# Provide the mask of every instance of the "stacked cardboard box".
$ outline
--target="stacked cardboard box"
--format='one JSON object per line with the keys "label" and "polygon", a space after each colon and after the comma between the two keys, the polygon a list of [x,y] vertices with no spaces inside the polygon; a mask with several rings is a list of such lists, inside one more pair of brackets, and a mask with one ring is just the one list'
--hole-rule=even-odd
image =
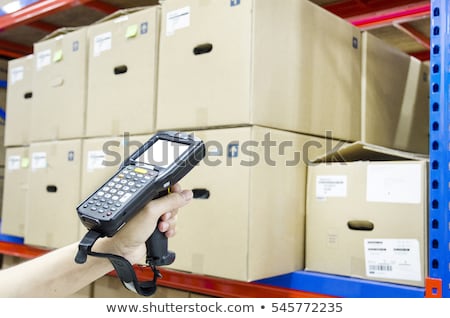
{"label": "stacked cardboard box", "polygon": [[[428,71],[425,65],[308,1],[287,0],[278,2],[269,0],[223,1],[171,0],[152,6],[119,11],[87,27],[74,30],[63,29],[35,45],[33,69],[32,94],[31,117],[28,125],[16,126],[25,137],[9,145],[28,147],[28,161],[20,159],[19,169],[5,172],[13,174],[25,169],[30,179],[25,212],[25,240],[31,244],[57,247],[79,238],[85,232],[75,214],[76,205],[106,179],[130,151],[125,135],[140,143],[158,130],[181,130],[194,132],[207,143],[206,159],[182,181],[183,187],[195,189],[198,198],[180,213],[177,236],[169,242],[178,255],[173,269],[246,281],[250,281],[304,269],[309,244],[305,243],[307,196],[312,191],[307,181],[308,167],[315,157],[340,148],[344,144],[357,141],[407,152],[428,153]],[[18,91],[10,106],[18,111],[24,93]],[[11,167],[17,167],[17,154],[11,153]],[[6,124],[12,127],[19,120],[18,116]],[[16,184],[14,192],[21,195]]]}

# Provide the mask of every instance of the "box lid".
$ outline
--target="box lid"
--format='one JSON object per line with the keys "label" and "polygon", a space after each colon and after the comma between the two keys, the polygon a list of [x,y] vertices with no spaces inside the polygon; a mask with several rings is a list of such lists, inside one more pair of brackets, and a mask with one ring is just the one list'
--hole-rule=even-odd
{"label": "box lid", "polygon": [[50,33],[38,41],[38,42],[42,42],[59,37],[61,37],[71,32],[72,32],[82,28],[80,27],[61,27]]}
{"label": "box lid", "polygon": [[338,148],[331,151],[324,155],[317,158],[314,162],[318,163],[333,162],[370,161],[384,161],[407,160],[419,160],[426,161],[430,158],[427,155],[402,151],[388,148],[359,141],[349,144],[345,144]]}
{"label": "box lid", "polygon": [[[146,6],[142,6],[134,7],[129,8],[119,9],[108,15],[94,22],[93,25],[98,24],[100,24],[109,21],[123,18],[124,19],[129,15],[134,13],[137,12],[154,7],[154,5],[150,5]],[[122,20],[117,20],[120,21]]]}

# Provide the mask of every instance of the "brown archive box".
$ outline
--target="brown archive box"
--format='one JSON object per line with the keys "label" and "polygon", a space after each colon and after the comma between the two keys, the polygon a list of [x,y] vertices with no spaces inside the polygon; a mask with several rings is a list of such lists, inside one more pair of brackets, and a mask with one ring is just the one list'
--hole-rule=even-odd
{"label": "brown archive box", "polygon": [[19,237],[23,237],[25,233],[25,218],[26,214],[29,188],[29,147],[11,147],[6,149],[6,163],[3,190],[2,215],[2,233]]}
{"label": "brown archive box", "polygon": [[80,222],[75,209],[80,202],[81,149],[82,139],[60,141],[32,143],[29,150],[30,156],[29,203],[26,215],[24,244],[53,248],[57,248],[77,241],[80,237]]}
{"label": "brown archive box", "polygon": [[159,6],[120,10],[93,24],[88,27],[88,34],[90,46],[89,53],[88,94],[86,126],[86,136],[90,137],[111,136],[118,136],[128,133],[133,135],[150,133],[154,131],[156,77],[157,61],[157,52],[159,33]]}
{"label": "brown archive box", "polygon": [[6,147],[13,146],[22,146],[29,145],[32,99],[33,95],[32,88],[34,69],[34,55],[27,55],[27,56],[11,60],[8,64],[9,71],[8,86],[6,93],[7,113],[7,118],[5,122],[5,134],[4,143]]}
{"label": "brown archive box", "polygon": [[366,31],[362,38],[362,99],[361,105],[362,113],[361,121],[362,125],[360,140],[367,143],[410,152],[428,154],[429,148],[429,66],[415,58],[390,45]]}
{"label": "brown archive box", "polygon": [[281,1],[263,0],[221,1],[172,0],[162,2],[160,46],[158,77],[157,129],[213,127],[230,125],[253,124],[323,136],[330,130],[336,138],[348,139],[357,138],[360,130],[360,81],[361,71],[360,30],[310,1],[286,0]]}
{"label": "brown archive box", "polygon": [[193,189],[196,199],[185,207],[178,213],[177,235],[169,240],[169,249],[175,251],[177,258],[170,268],[194,273],[244,281],[251,281],[303,269],[304,265],[304,230],[306,175],[306,161],[326,151],[326,143],[324,139],[255,126],[247,127],[194,131],[194,134],[206,143],[206,158],[180,181],[183,188]]}
{"label": "brown archive box", "polygon": [[357,142],[345,147],[314,164],[308,167],[308,177],[306,219],[306,270],[423,287],[427,271],[428,248],[427,233],[428,222],[427,181],[427,157]]}
{"label": "brown archive box", "polygon": [[31,115],[30,140],[34,142],[81,138],[84,134],[86,103],[87,50],[86,27],[80,28],[60,28],[40,41],[34,44],[35,68],[33,82],[33,97]]}

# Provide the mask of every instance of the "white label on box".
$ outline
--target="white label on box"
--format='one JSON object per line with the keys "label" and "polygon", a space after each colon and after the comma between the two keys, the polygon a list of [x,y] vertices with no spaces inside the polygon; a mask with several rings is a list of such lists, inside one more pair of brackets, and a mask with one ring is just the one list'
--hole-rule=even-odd
{"label": "white label on box", "polygon": [[44,152],[36,152],[32,154],[32,155],[31,169],[33,170],[42,169],[47,167],[47,154]]}
{"label": "white label on box", "polygon": [[94,37],[93,49],[93,53],[94,57],[99,57],[102,52],[106,51],[111,50],[112,46],[112,34],[111,32],[107,32],[98,35]]}
{"label": "white label on box", "polygon": [[329,175],[325,176],[316,176],[316,199],[323,199],[331,197],[347,197],[347,176],[340,176]]}
{"label": "white label on box", "polygon": [[23,80],[24,76],[24,68],[23,66],[19,66],[11,69],[10,74],[10,80],[8,84],[12,85],[17,82]]}
{"label": "white label on box", "polygon": [[186,28],[190,26],[190,7],[188,6],[174,11],[168,12],[166,16],[166,36],[170,36],[174,34],[176,30]]}
{"label": "white label on box", "polygon": [[42,69],[44,67],[51,64],[51,58],[52,54],[50,49],[48,49],[37,53],[36,58],[36,68],[38,71]]}
{"label": "white label on box", "polygon": [[105,153],[102,151],[90,151],[88,152],[87,165],[87,170],[90,172],[97,169],[102,169],[106,167],[103,164],[103,163],[105,159]]}
{"label": "white label on box", "polygon": [[21,157],[17,155],[13,155],[8,157],[7,165],[7,169],[10,170],[20,170],[21,166]]}
{"label": "white label on box", "polygon": [[411,204],[417,204],[421,203],[422,183],[421,168],[421,164],[369,164],[367,167],[367,179],[366,198],[368,202],[400,203]]}
{"label": "white label on box", "polygon": [[116,24],[128,21],[129,18],[128,15],[123,15],[125,16],[121,16],[113,20],[113,23],[117,23]]}
{"label": "white label on box", "polygon": [[419,240],[410,239],[365,239],[364,241],[366,274],[368,277],[392,279],[416,281],[422,281]]}

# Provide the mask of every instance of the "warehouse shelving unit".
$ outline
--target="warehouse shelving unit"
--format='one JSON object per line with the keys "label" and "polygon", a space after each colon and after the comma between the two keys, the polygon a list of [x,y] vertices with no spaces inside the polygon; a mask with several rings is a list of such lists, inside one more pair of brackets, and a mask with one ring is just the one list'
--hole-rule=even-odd
{"label": "warehouse shelving unit", "polygon": [[[426,280],[425,288],[400,285],[305,271],[300,271],[251,283],[247,283],[162,269],[164,278],[159,283],[164,286],[220,297],[387,297],[421,298],[426,297],[450,297],[450,248],[449,234],[450,228],[449,217],[450,203],[448,199],[450,180],[449,168],[450,164],[449,148],[450,132],[448,128],[450,124],[449,111],[449,80],[447,70],[450,60],[450,34],[446,27],[450,23],[449,4],[444,0],[432,0],[429,9],[431,23],[430,64],[431,73],[430,90],[430,161],[429,224],[429,276]],[[49,251],[47,250],[0,240],[0,254],[16,256],[28,259],[41,255]],[[65,0],[61,1],[53,1],[53,7],[48,3],[41,3],[43,15],[48,10],[63,10],[73,5],[74,1]],[[28,16],[25,11],[0,21],[0,28],[4,28],[14,23],[24,23]],[[151,271],[137,266],[138,278],[149,279]],[[105,13],[112,8],[102,7]],[[85,0],[78,3],[90,3]],[[421,10],[427,10],[424,5]]]}
{"label": "warehouse shelving unit", "polygon": [[450,270],[449,233],[450,229],[449,216],[449,191],[450,183],[449,165],[450,161],[449,150],[450,137],[449,132],[449,87],[450,75],[448,67],[450,60],[450,35],[448,27],[450,20],[449,2],[444,0],[432,0],[431,5],[431,44],[430,67],[431,71],[430,88],[430,159],[429,232],[429,275],[440,283],[433,292],[440,293],[445,297],[450,297]]}

